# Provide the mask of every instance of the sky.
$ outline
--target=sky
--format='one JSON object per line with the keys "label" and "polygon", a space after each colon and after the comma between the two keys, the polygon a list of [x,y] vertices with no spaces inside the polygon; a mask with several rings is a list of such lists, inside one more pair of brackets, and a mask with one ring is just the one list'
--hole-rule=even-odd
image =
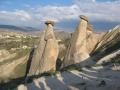
{"label": "sky", "polygon": [[74,31],[76,27],[80,21],[79,15],[85,15],[88,17],[89,21],[92,25],[95,31],[104,30],[108,30],[115,27],[116,25],[120,24],[120,10],[119,12],[120,6],[120,0],[0,0],[0,24],[7,25],[26,26],[31,27],[35,27],[41,29],[45,28],[45,26],[44,22],[47,20],[53,20],[55,23],[55,28],[58,29],[62,29],[68,31]]}

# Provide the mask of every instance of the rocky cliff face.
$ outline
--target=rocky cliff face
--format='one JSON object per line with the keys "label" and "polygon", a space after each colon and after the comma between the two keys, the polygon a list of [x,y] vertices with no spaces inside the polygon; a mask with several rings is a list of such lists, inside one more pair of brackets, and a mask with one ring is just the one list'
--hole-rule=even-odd
{"label": "rocky cliff face", "polygon": [[115,56],[119,54],[120,55],[119,51],[120,49],[120,26],[116,26],[113,30],[108,31],[101,39],[97,45],[95,49],[95,51],[94,49],[91,55],[95,57],[94,59],[97,61],[101,60],[104,61],[110,60],[110,59],[115,57]]}

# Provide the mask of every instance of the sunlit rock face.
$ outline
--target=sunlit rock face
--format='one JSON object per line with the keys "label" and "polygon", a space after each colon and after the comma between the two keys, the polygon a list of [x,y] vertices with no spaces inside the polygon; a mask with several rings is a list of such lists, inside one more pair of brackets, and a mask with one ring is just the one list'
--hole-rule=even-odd
{"label": "sunlit rock face", "polygon": [[80,16],[81,20],[76,30],[73,34],[68,48],[67,51],[67,52],[63,61],[63,63],[62,67],[65,67],[69,65],[75,64],[83,66],[89,64],[89,62],[88,64],[89,60],[91,60],[90,54],[91,54],[96,47],[96,46],[99,42],[104,34],[102,33],[95,33],[94,34],[93,29],[92,27],[88,21],[87,17],[82,15]]}
{"label": "sunlit rock face", "polygon": [[102,33],[94,33],[93,30],[92,26],[89,24],[87,26],[87,32],[86,43],[86,47],[89,54],[92,52],[96,45],[103,35]]}
{"label": "sunlit rock face", "polygon": [[29,73],[29,75],[37,75],[37,74],[45,72],[51,70],[55,70],[56,66],[56,62],[58,55],[59,50],[58,43],[56,39],[54,34],[53,27],[54,23],[51,21],[47,21],[45,24],[47,25],[47,29],[43,32],[41,39],[40,37],[40,42],[33,56],[33,57],[30,70]]}
{"label": "sunlit rock face", "polygon": [[88,25],[88,21],[87,17],[82,15],[81,17],[80,15],[81,21],[78,26],[76,30],[73,34],[71,39],[70,44],[67,51],[66,55],[63,62],[63,67],[65,67],[69,65],[79,63],[84,60],[88,59],[90,56],[89,57],[89,52],[87,48],[87,40],[88,36],[92,34],[92,31],[88,31],[87,29]]}

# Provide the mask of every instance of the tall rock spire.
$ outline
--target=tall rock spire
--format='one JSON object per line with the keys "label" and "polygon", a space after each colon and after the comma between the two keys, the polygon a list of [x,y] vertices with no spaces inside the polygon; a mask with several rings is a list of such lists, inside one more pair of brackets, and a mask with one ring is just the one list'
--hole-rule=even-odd
{"label": "tall rock spire", "polygon": [[53,29],[54,23],[53,21],[46,21],[45,24],[47,25],[47,29],[44,31],[40,39],[40,42],[38,46],[35,51],[32,61],[31,66],[29,72],[30,77],[32,75],[37,75],[37,74],[45,72],[51,70],[55,70],[56,68],[56,62],[58,55],[59,50],[58,49],[58,44],[56,39],[54,33]]}
{"label": "tall rock spire", "polygon": [[76,30],[73,34],[71,39],[70,44],[67,51],[65,58],[64,58],[62,67],[65,67],[72,64],[76,64],[81,62],[87,59],[88,57],[89,59],[89,53],[88,55],[87,47],[85,46],[87,46],[86,42],[87,36],[87,28],[88,20],[86,16],[81,15],[81,17],[80,15],[81,21],[78,26]]}

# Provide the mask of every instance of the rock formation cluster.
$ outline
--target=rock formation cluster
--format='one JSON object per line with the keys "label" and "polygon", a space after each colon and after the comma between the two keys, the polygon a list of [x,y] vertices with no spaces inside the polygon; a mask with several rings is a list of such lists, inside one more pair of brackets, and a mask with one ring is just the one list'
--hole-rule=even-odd
{"label": "rock formation cluster", "polygon": [[[75,32],[74,32],[70,41],[69,48],[68,46],[67,52],[63,61],[62,66],[63,67],[69,66],[70,65],[79,63],[89,58],[90,57],[90,53],[93,49],[97,41],[95,37],[94,39],[93,31],[92,27],[89,25],[88,18],[85,16],[82,15],[80,16],[81,20]],[[54,23],[52,21],[48,21],[44,23],[47,25],[47,29],[45,30],[40,38],[40,42],[37,48],[34,53],[31,65],[29,73],[29,75],[37,75],[37,74],[56,69],[56,62],[59,50],[57,40],[56,42],[55,36],[53,30]],[[89,47],[88,45],[89,43]]]}
{"label": "rock formation cluster", "polygon": [[[39,82],[42,82],[44,85],[46,90],[51,90],[47,85],[54,87],[51,89],[56,88],[53,90],[59,89],[59,88],[55,86],[58,86],[64,90],[66,90],[66,85],[68,89],[69,88],[76,83],[79,87],[79,89],[74,88],[69,90],[79,90],[83,86],[83,81],[85,81],[85,86],[87,85],[88,85],[90,89],[91,90],[97,90],[99,89],[104,90],[108,89],[108,85],[110,85],[109,89],[110,88],[111,88],[111,85],[115,84],[116,86],[117,77],[119,77],[115,75],[119,75],[118,72],[114,72],[114,70],[120,70],[120,67],[118,67],[114,64],[114,66],[111,71],[105,68],[104,68],[103,63],[112,61],[113,62],[115,62],[115,61],[120,63],[120,26],[115,27],[112,31],[109,31],[105,33],[94,33],[92,27],[89,22],[87,17],[83,15],[80,16],[81,20],[77,28],[73,33],[70,39],[69,45],[67,48],[66,54],[64,55],[64,59],[63,59],[61,68],[64,68],[71,65],[75,65],[79,67],[81,67],[82,71],[77,70],[69,71],[72,73],[64,72],[57,74],[60,76],[52,77],[43,77],[36,80],[34,80],[34,82],[29,85],[32,88],[34,88],[35,83],[41,90],[43,85]],[[44,23],[47,25],[47,28],[43,33],[39,40],[40,40],[38,47],[37,47],[33,56],[31,65],[29,73],[30,76],[35,75],[46,72],[52,70],[56,70],[56,65],[57,59],[59,52],[58,42],[56,40],[53,30],[54,23],[52,21],[48,21]],[[89,64],[93,61],[94,64],[101,64],[101,66],[95,67],[88,67],[82,67],[84,66],[91,65]],[[26,90],[26,86],[22,85],[18,87],[18,90],[22,89]],[[100,80],[97,79],[104,79],[99,83]],[[82,86],[79,85],[82,80]],[[118,88],[119,84],[118,82],[117,88]],[[85,90],[87,88],[86,87],[83,89]],[[51,82],[48,84],[49,80]],[[89,83],[89,84],[86,84],[86,83],[90,82]],[[74,78],[79,77],[76,79]],[[70,86],[70,87],[67,86],[71,85]],[[118,89],[114,89],[117,90],[119,90]],[[93,82],[92,84],[90,83]],[[107,86],[106,84],[107,81]],[[103,87],[101,86],[104,85]],[[112,84],[111,83],[112,80]]]}
{"label": "rock formation cluster", "polygon": [[[77,66],[84,66],[89,64],[89,61],[93,61],[95,59],[99,60],[102,58],[106,55],[108,55],[114,51],[118,50],[119,48],[120,43],[119,42],[120,38],[119,40],[120,32],[118,29],[116,30],[117,26],[115,29],[115,30],[107,32],[108,33],[95,33],[94,34],[93,29],[89,22],[87,17],[83,15],[81,15],[80,18],[81,20],[77,28],[73,34],[72,32],[72,35],[70,39],[69,45],[67,48],[66,54],[64,55],[64,59],[63,59],[61,68],[63,68],[73,64]],[[56,68],[56,63],[59,51],[58,43],[57,42],[54,33],[53,29],[54,23],[55,22],[49,21],[45,22],[46,26],[47,24],[47,29],[45,30],[40,38],[40,42],[37,48],[34,53],[31,65],[29,73],[29,75],[36,75],[40,73],[46,72],[51,70],[55,70]],[[114,50],[111,50],[112,46]],[[114,55],[116,55],[115,53]]]}

